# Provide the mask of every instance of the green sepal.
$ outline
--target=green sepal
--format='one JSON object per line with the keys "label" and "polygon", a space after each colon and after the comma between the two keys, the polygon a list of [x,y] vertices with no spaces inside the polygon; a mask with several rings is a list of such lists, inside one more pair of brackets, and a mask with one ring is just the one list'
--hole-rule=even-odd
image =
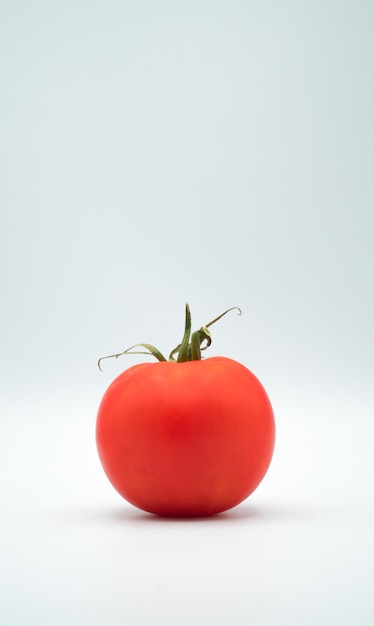
{"label": "green sepal", "polygon": [[[182,342],[175,347],[170,353],[168,361],[171,362],[181,363],[191,361],[202,360],[201,352],[209,347],[212,342],[211,334],[208,328],[228,313],[233,310],[237,309],[240,316],[243,313],[239,307],[231,307],[207,324],[191,334],[191,315],[189,306],[187,302],[185,312],[185,327]],[[98,362],[98,366],[101,371],[101,361],[110,358],[117,358],[123,355],[130,354],[140,354],[151,355],[161,362],[166,362],[167,360],[159,350],[153,345],[146,343],[140,343],[134,345],[122,352],[100,358]],[[137,347],[143,347],[147,351],[133,351]],[[174,355],[178,355],[176,359]]]}
{"label": "green sepal", "polygon": [[[106,356],[99,359],[98,364],[99,369],[101,370],[101,361],[105,359],[112,358],[118,358],[123,355],[128,354],[140,354],[151,355],[155,357],[158,361],[162,362],[167,360],[163,355],[157,348],[150,344],[146,343],[140,343],[132,346],[124,351],[120,353],[115,354]],[[148,352],[142,351],[132,351],[136,347],[144,347]]]}

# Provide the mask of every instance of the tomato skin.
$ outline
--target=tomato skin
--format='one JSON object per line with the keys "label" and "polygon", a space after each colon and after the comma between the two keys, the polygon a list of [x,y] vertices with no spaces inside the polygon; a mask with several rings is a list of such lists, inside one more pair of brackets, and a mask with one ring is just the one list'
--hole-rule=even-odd
{"label": "tomato skin", "polygon": [[269,467],[273,453],[275,440],[275,422],[269,398],[258,379],[245,367],[234,360],[223,357],[212,357],[199,361],[146,363],[133,366],[118,376],[108,388],[99,407],[96,429],[97,450],[105,472],[114,487],[127,501],[148,512],[164,516],[208,516],[227,510],[240,503],[256,489]]}

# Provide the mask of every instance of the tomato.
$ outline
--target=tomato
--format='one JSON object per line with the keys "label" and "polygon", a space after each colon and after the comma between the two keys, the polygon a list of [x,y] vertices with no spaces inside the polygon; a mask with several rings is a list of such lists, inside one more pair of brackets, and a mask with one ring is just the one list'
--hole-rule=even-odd
{"label": "tomato", "polygon": [[144,363],[132,366],[117,377],[105,392],[98,411],[96,427],[96,438],[98,453],[105,473],[114,487],[128,502],[145,511],[164,516],[187,517],[212,515],[234,507],[248,497],[260,483],[268,470],[273,454],[275,439],[275,425],[273,411],[266,391],[253,373],[237,361],[224,357],[201,358],[201,350],[212,343],[208,327],[228,312],[223,314],[190,336],[190,312],[187,304],[185,333],[182,341],[166,360],[159,351],[148,344],[138,344],[158,358],[159,363]]}
{"label": "tomato", "polygon": [[237,505],[251,494],[263,478],[268,468],[273,454],[275,431],[273,412],[265,390],[255,376],[245,367],[236,361],[223,357],[212,357],[204,360],[181,363],[164,362],[135,365],[118,376],[106,391],[98,411],[96,436],[99,455],[106,474],[117,491],[129,502],[146,511],[165,516],[206,516],[221,512]]}

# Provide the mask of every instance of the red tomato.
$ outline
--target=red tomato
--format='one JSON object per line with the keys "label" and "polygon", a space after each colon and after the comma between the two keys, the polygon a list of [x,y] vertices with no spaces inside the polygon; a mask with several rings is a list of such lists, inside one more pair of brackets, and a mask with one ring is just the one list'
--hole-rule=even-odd
{"label": "red tomato", "polygon": [[96,435],[98,452],[105,472],[115,488],[127,501],[148,512],[164,516],[207,516],[230,509],[248,497],[261,482],[271,462],[275,439],[275,427],[272,407],[263,386],[248,369],[236,361],[223,357],[212,357],[196,361],[146,363],[130,367],[116,378],[105,393],[98,411]]}

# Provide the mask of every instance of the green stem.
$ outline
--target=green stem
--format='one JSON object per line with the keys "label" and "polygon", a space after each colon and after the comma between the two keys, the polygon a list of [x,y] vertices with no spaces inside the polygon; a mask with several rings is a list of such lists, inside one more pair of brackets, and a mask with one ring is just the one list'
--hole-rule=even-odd
{"label": "green stem", "polygon": [[185,362],[192,359],[189,358],[190,339],[191,331],[191,317],[190,308],[187,302],[185,312],[185,328],[183,338],[180,347],[177,360],[178,363]]}
{"label": "green stem", "polygon": [[[202,360],[201,351],[206,349],[211,345],[212,341],[211,335],[208,328],[218,321],[229,312],[236,309],[241,316],[243,311],[238,307],[231,307],[207,324],[191,334],[191,315],[189,306],[187,302],[185,312],[185,327],[182,342],[173,349],[169,356],[169,361],[174,362],[181,363],[189,361]],[[101,371],[101,361],[110,358],[117,358],[123,355],[130,354],[145,354],[154,356],[159,362],[168,361],[159,350],[151,344],[144,343],[134,345],[122,352],[100,358],[98,362],[98,366]],[[143,347],[147,351],[133,351],[137,347]],[[174,355],[178,355],[176,360]]]}

